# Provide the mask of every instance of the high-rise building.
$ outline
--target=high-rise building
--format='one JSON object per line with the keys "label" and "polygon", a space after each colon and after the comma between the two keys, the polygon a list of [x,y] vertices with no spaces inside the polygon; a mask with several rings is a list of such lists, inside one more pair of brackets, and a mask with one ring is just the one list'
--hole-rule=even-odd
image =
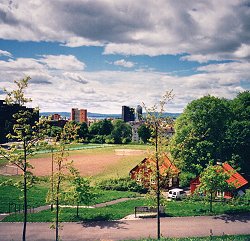
{"label": "high-rise building", "polygon": [[122,118],[124,122],[134,121],[135,119],[135,112],[134,108],[131,108],[127,106],[122,106]]}
{"label": "high-rise building", "polygon": [[138,120],[142,120],[142,107],[139,105],[137,105],[136,110],[136,118],[137,122]]}
{"label": "high-rise building", "polygon": [[88,123],[87,118],[87,110],[85,109],[80,109],[80,110],[77,108],[72,108],[71,113],[71,120],[73,121],[77,121],[75,122],[81,123],[83,122]]}
{"label": "high-rise building", "polygon": [[6,135],[9,133],[13,133],[13,126],[16,122],[15,117],[14,119],[13,115],[21,111],[28,111],[32,113],[32,118],[31,118],[26,122],[29,124],[34,125],[35,121],[38,121],[39,119],[39,112],[34,110],[33,108],[26,108],[25,106],[17,105],[19,104],[14,104],[10,105],[6,104],[4,100],[0,100],[0,143],[3,143],[7,141]]}

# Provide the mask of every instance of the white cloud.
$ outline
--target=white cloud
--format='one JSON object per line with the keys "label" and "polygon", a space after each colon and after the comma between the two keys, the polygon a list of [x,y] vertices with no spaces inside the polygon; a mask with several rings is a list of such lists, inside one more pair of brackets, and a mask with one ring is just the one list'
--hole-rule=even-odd
{"label": "white cloud", "polygon": [[10,52],[2,50],[0,50],[0,56],[3,56],[12,57],[12,54]]}
{"label": "white cloud", "polygon": [[105,46],[104,53],[109,54],[140,55],[147,55],[154,56],[164,54],[174,54],[187,53],[191,55],[182,59],[202,62],[220,59],[230,59],[249,58],[249,20],[250,16],[249,5],[247,1],[234,0],[220,1],[215,0],[203,1],[192,0],[188,1],[168,1],[162,0],[156,1],[144,0],[142,5],[142,1],[125,0],[119,1],[102,0],[90,1],[75,0],[70,2],[66,0],[57,1],[43,0],[21,0],[3,0],[0,4],[0,38],[5,39],[44,41],[58,41],[69,47],[86,46]]}
{"label": "white cloud", "polygon": [[68,70],[82,70],[85,68],[85,64],[84,63],[79,61],[75,56],[71,55],[44,55],[42,59],[38,60],[42,63],[45,63],[48,67],[52,69],[63,70],[67,71]]}
{"label": "white cloud", "polygon": [[135,64],[133,62],[127,61],[123,59],[121,59],[116,61],[115,60],[114,65],[121,66],[128,68],[130,68],[134,67]]}

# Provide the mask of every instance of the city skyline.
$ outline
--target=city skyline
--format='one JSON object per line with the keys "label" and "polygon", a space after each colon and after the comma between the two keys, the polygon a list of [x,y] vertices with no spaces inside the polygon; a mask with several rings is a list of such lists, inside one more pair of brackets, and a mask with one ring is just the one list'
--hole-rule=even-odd
{"label": "city skyline", "polygon": [[32,107],[38,106],[41,112],[60,112],[74,108],[84,108],[93,113],[117,114],[121,112],[121,106],[125,105],[132,106],[143,105],[152,106],[160,100],[165,91],[173,90],[174,98],[167,106],[166,112],[180,113],[190,101],[206,95],[212,95],[229,99],[234,98],[238,92],[250,89],[250,62],[250,29],[249,25],[250,13],[250,5],[248,1],[231,0],[227,1],[169,1],[163,0],[155,1],[115,1],[109,0],[87,1],[77,0],[72,2],[68,0],[58,1],[41,0],[31,1],[3,0],[0,4],[0,99],[4,99],[3,87],[9,89],[13,87],[13,80],[17,80],[29,75],[31,79],[26,94],[33,99]]}

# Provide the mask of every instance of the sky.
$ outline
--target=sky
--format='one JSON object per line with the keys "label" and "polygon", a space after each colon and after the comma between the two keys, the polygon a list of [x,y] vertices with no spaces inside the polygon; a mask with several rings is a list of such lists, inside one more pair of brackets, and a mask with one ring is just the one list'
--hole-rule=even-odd
{"label": "sky", "polygon": [[25,94],[33,100],[31,106],[40,108],[41,112],[49,111],[54,112],[64,111],[70,112],[72,108],[82,108],[95,113],[121,113],[121,107],[125,105],[133,107],[144,104],[149,107],[159,102],[165,93],[171,91],[174,96],[166,105],[166,112],[182,112],[189,102],[206,95],[211,95],[222,98],[232,99],[240,92],[250,89],[250,0],[244,0],[136,0],[0,0],[0,100],[5,98],[4,88],[10,91],[15,88],[13,81],[30,75],[31,79]]}

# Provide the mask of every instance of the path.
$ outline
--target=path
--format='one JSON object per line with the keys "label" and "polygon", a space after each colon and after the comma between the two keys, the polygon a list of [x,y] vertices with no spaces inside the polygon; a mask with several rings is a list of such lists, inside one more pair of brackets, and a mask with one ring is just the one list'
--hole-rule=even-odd
{"label": "path", "polygon": [[[94,206],[90,206],[90,208],[97,208],[104,207],[118,203],[123,202],[128,200],[132,200],[140,198],[141,197],[136,197],[134,198],[122,198],[106,202],[93,205]],[[44,206],[37,207],[33,209],[32,208],[32,212],[36,212],[35,213],[46,210],[50,209],[51,207],[50,205],[46,205]],[[5,217],[9,215],[8,213],[3,213],[5,214],[0,214],[0,221],[2,221]],[[64,206],[63,204],[63,207],[67,207],[67,206]],[[30,212],[28,208],[28,213]],[[11,214],[15,214],[13,213],[15,212],[11,213]],[[85,206],[84,206],[85,208],[87,207]],[[69,205],[68,208],[69,207],[70,207]],[[75,205],[74,207],[76,207]],[[21,212],[23,212],[22,210]]]}
{"label": "path", "polygon": [[[109,221],[80,223],[63,223],[63,229],[59,232],[63,241],[78,241],[82,240],[91,241],[101,240],[110,241],[145,238],[156,236],[156,219],[142,219],[144,220],[130,221]],[[161,221],[161,232],[163,237],[180,237],[203,236],[230,234],[250,234],[250,213],[243,215],[231,215],[198,217],[162,218]],[[27,223],[27,241],[48,241],[54,239],[54,231],[49,229],[50,223]],[[22,228],[22,223],[0,223],[0,241],[14,241],[21,240]]]}

